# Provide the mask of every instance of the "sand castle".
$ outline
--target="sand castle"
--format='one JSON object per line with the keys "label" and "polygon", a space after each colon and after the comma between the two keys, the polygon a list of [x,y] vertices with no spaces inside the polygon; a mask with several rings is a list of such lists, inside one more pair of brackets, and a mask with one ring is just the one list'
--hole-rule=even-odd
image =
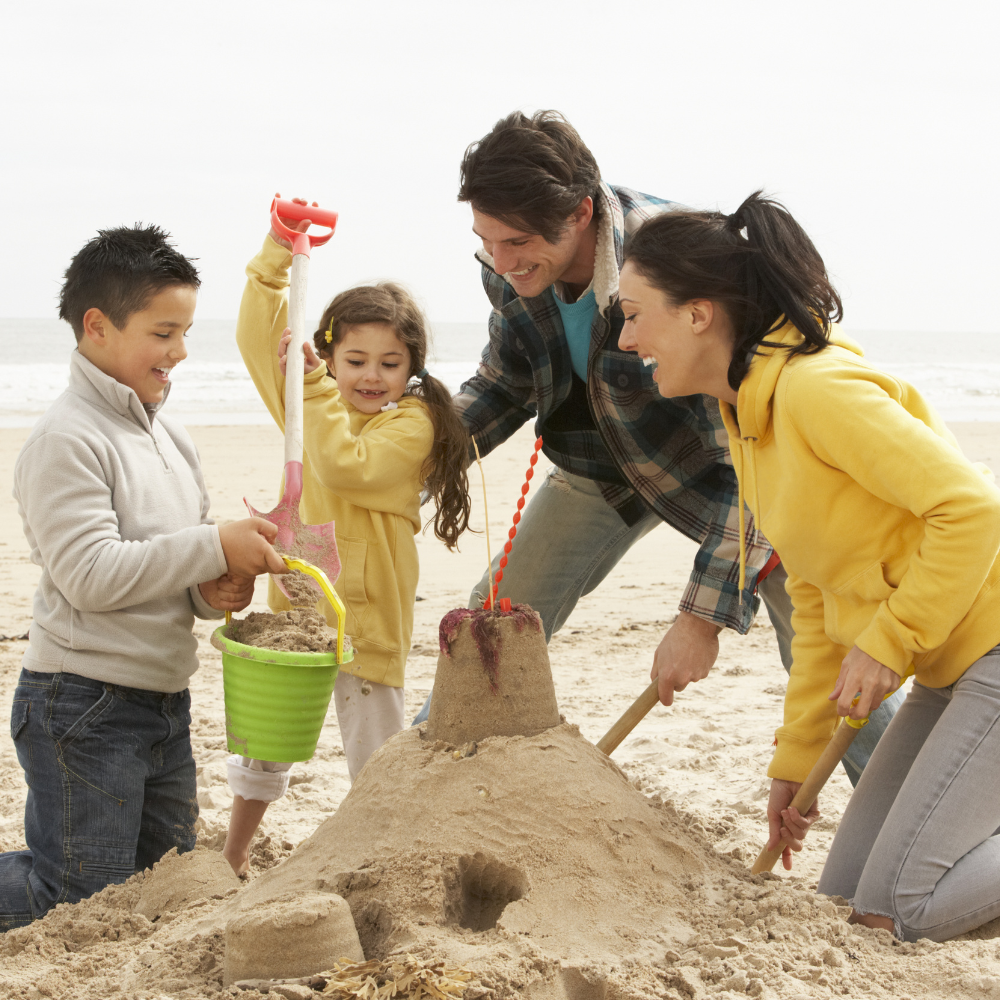
{"label": "sand castle", "polygon": [[401,951],[445,954],[471,967],[496,965],[498,955],[535,956],[551,973],[530,992],[530,997],[604,997],[606,974],[599,971],[629,958],[645,963],[661,959],[665,947],[690,937],[686,883],[704,868],[704,848],[666,823],[667,817],[631,786],[619,769],[559,716],[541,621],[529,607],[516,605],[508,612],[458,610],[445,616],[440,627],[440,654],[430,717],[424,726],[399,733],[371,758],[341,806],[285,863],[261,877],[232,902],[233,920],[279,901],[331,892],[347,900],[366,959]]}

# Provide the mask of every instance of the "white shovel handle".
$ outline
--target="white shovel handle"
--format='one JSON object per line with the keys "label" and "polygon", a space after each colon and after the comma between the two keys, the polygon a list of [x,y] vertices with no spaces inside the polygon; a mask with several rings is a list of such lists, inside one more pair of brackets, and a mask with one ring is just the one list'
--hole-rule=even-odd
{"label": "white shovel handle", "polygon": [[308,275],[309,256],[305,254],[295,254],[292,259],[288,308],[288,321],[291,332],[291,340],[287,349],[285,392],[285,463],[292,461],[301,463],[303,455],[303,393],[304,363],[303,346],[306,334],[306,298]]}

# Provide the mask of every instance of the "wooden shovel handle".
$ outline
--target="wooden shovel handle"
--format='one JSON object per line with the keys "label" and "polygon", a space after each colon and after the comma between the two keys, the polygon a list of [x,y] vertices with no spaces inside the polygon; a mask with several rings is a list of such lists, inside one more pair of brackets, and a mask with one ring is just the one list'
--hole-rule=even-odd
{"label": "wooden shovel handle", "polygon": [[[831,740],[792,800],[789,807],[795,807],[803,817],[814,804],[820,792],[838,765],[857,734],[861,730],[842,722]],[[780,858],[786,845],[782,839],[774,850],[769,850],[765,844],[752,868],[752,875],[765,871],[771,871]]]}
{"label": "wooden shovel handle", "polygon": [[612,753],[638,724],[659,701],[658,688],[658,680],[654,680],[626,711],[597,744],[597,748],[607,755]]}

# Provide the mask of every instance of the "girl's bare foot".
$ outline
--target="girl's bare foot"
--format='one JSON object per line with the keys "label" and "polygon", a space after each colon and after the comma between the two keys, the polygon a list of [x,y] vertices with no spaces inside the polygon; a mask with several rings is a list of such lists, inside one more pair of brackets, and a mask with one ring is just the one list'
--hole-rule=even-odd
{"label": "girl's bare foot", "polygon": [[227,837],[227,841],[222,853],[233,869],[234,873],[241,878],[245,876],[249,870],[249,851],[245,849],[241,851],[238,849],[232,849]]}

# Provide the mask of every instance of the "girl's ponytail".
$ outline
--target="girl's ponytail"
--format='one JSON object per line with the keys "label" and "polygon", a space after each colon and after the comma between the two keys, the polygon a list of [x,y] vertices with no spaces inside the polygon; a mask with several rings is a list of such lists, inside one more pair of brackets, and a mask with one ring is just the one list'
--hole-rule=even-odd
{"label": "girl's ponytail", "polygon": [[765,338],[787,322],[796,327],[804,341],[786,348],[791,354],[813,353],[828,345],[831,323],[842,319],[842,301],[827,275],[824,262],[807,234],[783,206],[756,191],[729,217],[717,212],[670,211],[654,217],[642,225],[626,246],[624,258],[645,278],[676,303],[705,298],[722,304],[734,328],[735,342],[727,380],[734,390],[738,389],[761,345],[770,346]]}
{"label": "girl's ponytail", "polygon": [[422,369],[415,377],[419,379],[418,385],[407,393],[422,399],[430,414],[434,428],[434,446],[424,466],[425,488],[437,506],[434,522],[435,535],[451,549],[455,548],[460,535],[468,526],[471,507],[466,469],[469,444],[468,432],[453,403],[451,395],[445,385]]}

